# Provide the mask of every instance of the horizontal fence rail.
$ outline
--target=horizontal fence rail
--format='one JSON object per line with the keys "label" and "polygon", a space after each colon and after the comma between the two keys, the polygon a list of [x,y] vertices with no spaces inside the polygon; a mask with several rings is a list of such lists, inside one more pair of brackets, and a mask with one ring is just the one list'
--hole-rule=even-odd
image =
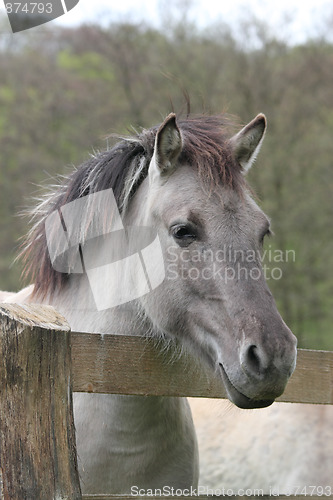
{"label": "horizontal fence rail", "polygon": [[[214,398],[227,398],[226,394],[220,377],[201,365],[197,359],[188,354],[180,355],[176,348],[171,346],[166,350],[153,339],[133,336],[91,334],[72,332],[71,336],[72,354],[73,390],[79,392],[89,392],[146,395],[180,396]],[[318,351],[298,349],[297,367],[288,384],[284,394],[277,400],[283,402],[333,404],[333,351]]]}
{"label": "horizontal fence rail", "polygon": [[[0,309],[0,500],[39,500],[66,499],[102,500],[138,498],[142,500],[153,496],[144,497],[123,495],[81,495],[77,471],[76,452],[72,407],[72,391],[123,394],[203,397],[208,398],[225,398],[226,394],[219,376],[200,364],[196,358],[172,344],[168,345],[150,338],[104,334],[90,334],[70,331],[66,320],[50,306],[33,305],[1,304]],[[333,404],[333,352],[305,350],[298,349],[297,367],[279,401],[300,403]],[[256,498],[269,499],[269,496],[247,496],[246,499]],[[201,500],[215,497],[209,496],[194,496]],[[300,500],[303,496],[293,496]],[[172,498],[189,498],[177,496]],[[312,496],[314,500],[320,497]]]}

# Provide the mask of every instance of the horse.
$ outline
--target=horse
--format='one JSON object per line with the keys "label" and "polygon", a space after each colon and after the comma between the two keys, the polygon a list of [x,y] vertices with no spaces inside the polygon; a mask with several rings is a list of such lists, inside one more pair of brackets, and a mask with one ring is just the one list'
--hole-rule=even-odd
{"label": "horse", "polygon": [[[266,117],[261,113],[236,133],[227,115],[178,117],[172,112],[161,124],[119,140],[112,148],[94,155],[65,178],[59,186],[52,187],[32,213],[32,227],[27,236],[22,255],[26,274],[34,284],[4,299],[10,302],[32,302],[52,305],[65,317],[74,331],[99,333],[136,334],[177,343],[217,373],[231,402],[242,409],[269,407],[282,394],[296,363],[296,339],[281,317],[266,283],[260,256],[265,236],[270,234],[270,221],[257,204],[246,180],[246,173],[256,159],[266,132]],[[198,447],[190,406],[186,398],[131,396],[73,393],[79,471],[83,494],[123,493],[168,487],[183,490],[197,487],[199,478]]]}

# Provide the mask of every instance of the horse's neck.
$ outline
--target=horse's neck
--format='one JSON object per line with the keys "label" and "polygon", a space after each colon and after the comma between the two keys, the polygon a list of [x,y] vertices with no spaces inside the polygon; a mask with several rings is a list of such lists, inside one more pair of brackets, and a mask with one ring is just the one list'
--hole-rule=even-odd
{"label": "horse's neck", "polygon": [[190,410],[187,401],[183,398],[172,398],[91,394],[74,394],[74,415],[76,431],[79,472],[82,479],[83,493],[130,493],[132,485],[137,485],[141,488],[161,488],[165,485],[181,488],[197,487],[198,477],[198,455],[196,439]]}
{"label": "horse's neck", "polygon": [[49,303],[60,313],[64,316],[70,325],[72,331],[92,333],[107,333],[123,335],[146,335],[149,328],[149,324],[132,302],[98,312],[86,275],[74,275],[61,291],[43,300],[44,303]]}

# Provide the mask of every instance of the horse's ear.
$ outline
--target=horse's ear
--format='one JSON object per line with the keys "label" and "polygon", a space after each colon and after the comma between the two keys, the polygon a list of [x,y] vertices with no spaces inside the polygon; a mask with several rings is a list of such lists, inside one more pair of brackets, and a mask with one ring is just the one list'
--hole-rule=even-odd
{"label": "horse's ear", "polygon": [[264,114],[259,114],[230,140],[235,157],[243,169],[245,174],[250,169],[258,154],[265,134],[267,123],[266,118]]}
{"label": "horse's ear", "polygon": [[150,167],[150,170],[154,170],[155,173],[159,175],[168,175],[174,170],[179,155],[182,149],[182,140],[180,131],[176,122],[176,115],[172,113],[168,115],[168,116],[160,126],[157,132],[155,140],[154,152]]}

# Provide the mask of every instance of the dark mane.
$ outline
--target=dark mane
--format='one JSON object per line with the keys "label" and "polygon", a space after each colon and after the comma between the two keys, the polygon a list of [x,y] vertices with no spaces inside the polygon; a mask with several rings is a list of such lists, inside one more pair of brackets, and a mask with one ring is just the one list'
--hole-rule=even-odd
{"label": "dark mane", "polygon": [[[120,211],[124,209],[146,176],[153,153],[155,137],[159,127],[156,126],[132,137],[121,140],[110,150],[102,152],[86,161],[70,174],[61,185],[45,196],[44,200],[32,213],[33,227],[27,236],[21,253],[24,263],[24,276],[34,282],[34,294],[41,296],[52,293],[59,287],[63,286],[69,276],[54,270],[49,257],[45,233],[45,219],[54,211],[66,204],[92,193],[111,188],[114,194]],[[222,184],[241,193],[245,184],[240,165],[234,161],[229,143],[231,121],[224,115],[219,116],[199,116],[176,120],[183,138],[183,148],[180,158],[180,163],[187,163],[197,170],[202,182],[210,189],[213,185]]]}

